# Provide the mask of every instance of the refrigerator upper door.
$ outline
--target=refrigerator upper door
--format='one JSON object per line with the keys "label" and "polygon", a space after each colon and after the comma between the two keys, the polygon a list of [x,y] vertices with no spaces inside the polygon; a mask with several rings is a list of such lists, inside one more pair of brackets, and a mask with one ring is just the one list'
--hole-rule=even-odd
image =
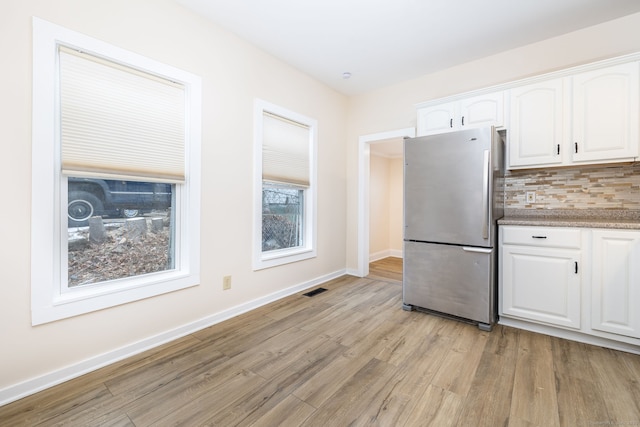
{"label": "refrigerator upper door", "polygon": [[492,151],[495,140],[493,128],[481,128],[424,137],[405,139],[404,146],[404,239],[409,240],[486,247],[493,247],[495,238],[495,222],[492,214],[493,200],[493,182]]}

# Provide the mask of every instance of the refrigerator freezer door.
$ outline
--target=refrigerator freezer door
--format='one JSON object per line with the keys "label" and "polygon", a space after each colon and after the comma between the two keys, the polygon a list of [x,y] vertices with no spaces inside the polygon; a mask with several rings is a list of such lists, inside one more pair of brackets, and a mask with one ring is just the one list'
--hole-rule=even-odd
{"label": "refrigerator freezer door", "polygon": [[494,131],[490,128],[484,128],[418,138],[406,139],[404,149],[404,240],[410,240],[487,247],[495,247],[495,220],[492,216],[493,196],[493,173],[492,160],[494,141]]}
{"label": "refrigerator freezer door", "polygon": [[405,305],[415,306],[455,316],[490,325],[494,323],[496,306],[494,261],[495,250],[490,248],[467,247],[404,241],[403,293],[403,301]]}

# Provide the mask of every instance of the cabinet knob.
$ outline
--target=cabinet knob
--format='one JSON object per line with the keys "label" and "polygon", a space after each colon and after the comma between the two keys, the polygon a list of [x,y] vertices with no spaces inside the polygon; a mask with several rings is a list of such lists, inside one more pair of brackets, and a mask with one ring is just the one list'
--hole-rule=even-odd
{"label": "cabinet knob", "polygon": [[574,144],[575,149],[575,153],[578,153],[578,144],[576,141]]}
{"label": "cabinet knob", "polygon": [[450,128],[454,127],[453,126],[453,118],[451,118],[450,121]]}
{"label": "cabinet knob", "polygon": [[462,118],[461,123],[463,127],[464,125],[464,116],[462,116]]}
{"label": "cabinet knob", "polygon": [[557,144],[557,155],[561,154],[560,153],[560,144]]}
{"label": "cabinet knob", "polygon": [[578,272],[578,262],[576,261],[574,262],[575,268],[575,274],[579,273]]}
{"label": "cabinet knob", "polygon": [[539,236],[533,235],[532,238],[537,239],[545,239],[548,237],[546,236]]}

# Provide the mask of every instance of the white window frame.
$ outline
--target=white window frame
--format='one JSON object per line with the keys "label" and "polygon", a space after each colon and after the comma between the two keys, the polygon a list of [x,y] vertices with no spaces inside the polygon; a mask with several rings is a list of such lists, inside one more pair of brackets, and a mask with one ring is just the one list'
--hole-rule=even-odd
{"label": "white window frame", "polygon": [[[253,270],[259,270],[316,257],[317,249],[317,209],[316,204],[317,160],[317,124],[316,120],[257,98],[254,103],[254,208],[253,243]],[[295,248],[281,249],[266,252],[262,252],[262,191],[263,187],[262,170],[263,128],[263,118],[265,112],[305,125],[309,127],[309,186],[304,188],[303,207],[304,226],[303,235],[303,245]]]}
{"label": "white window frame", "polygon": [[[37,325],[94,311],[198,285],[200,281],[200,155],[201,125],[201,81],[200,77],[87,36],[34,17],[33,22],[32,191],[31,262],[31,284],[32,324]],[[185,184],[175,184],[175,269],[92,285],[70,288],[63,282],[67,267],[67,217],[66,213],[67,179],[61,174],[59,109],[57,101],[58,83],[58,44],[81,50],[130,67],[181,83],[185,89],[186,124],[185,137]]]}

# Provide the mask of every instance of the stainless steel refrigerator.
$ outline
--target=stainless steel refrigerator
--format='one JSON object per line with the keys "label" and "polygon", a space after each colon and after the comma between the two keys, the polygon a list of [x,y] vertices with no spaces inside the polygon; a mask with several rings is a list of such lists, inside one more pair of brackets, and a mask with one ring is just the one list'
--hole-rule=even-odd
{"label": "stainless steel refrigerator", "polygon": [[496,300],[497,220],[503,216],[503,191],[504,173],[502,136],[492,127],[404,139],[404,231],[403,306],[404,310],[421,309],[475,323],[482,329],[490,331],[496,320]]}

